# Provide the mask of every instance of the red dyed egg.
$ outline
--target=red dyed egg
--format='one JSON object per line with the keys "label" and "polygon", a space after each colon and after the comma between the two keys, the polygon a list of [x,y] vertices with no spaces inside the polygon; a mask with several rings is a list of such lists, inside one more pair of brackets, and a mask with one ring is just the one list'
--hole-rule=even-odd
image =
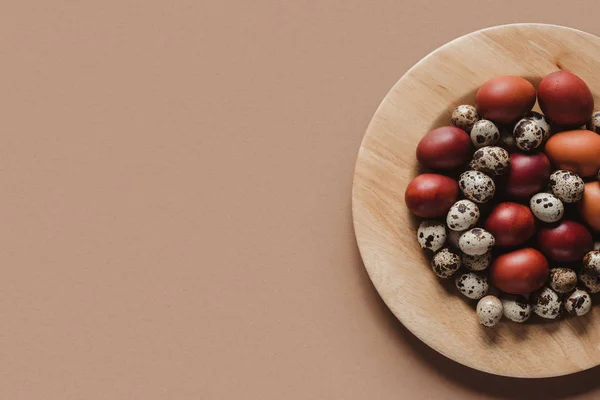
{"label": "red dyed egg", "polygon": [[520,245],[532,237],[535,232],[535,219],[529,207],[517,203],[509,202],[504,202],[495,207],[485,222],[485,229],[492,233],[496,240],[496,245],[508,247]]}
{"label": "red dyed egg", "polygon": [[542,253],[532,248],[525,248],[508,253],[500,256],[495,260],[490,268],[490,277],[494,285],[499,289],[507,293],[514,294],[526,294],[534,291],[542,287],[547,279],[549,272],[549,265],[547,260]]}
{"label": "red dyed egg", "polygon": [[456,201],[458,196],[458,183],[453,179],[443,175],[435,174],[421,174],[413,179],[406,188],[405,195],[405,201],[409,210],[419,217],[426,218],[434,218],[444,216]]}

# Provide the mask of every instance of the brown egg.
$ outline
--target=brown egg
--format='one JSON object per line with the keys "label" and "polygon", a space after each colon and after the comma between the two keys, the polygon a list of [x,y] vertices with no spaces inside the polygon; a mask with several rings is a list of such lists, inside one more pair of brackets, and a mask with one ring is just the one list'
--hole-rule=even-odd
{"label": "brown egg", "polygon": [[500,256],[495,260],[490,268],[490,277],[493,283],[496,287],[504,292],[512,294],[526,294],[536,290],[543,286],[548,277],[549,271],[549,265],[547,260],[542,253],[535,249],[531,248],[525,248],[508,253]]}
{"label": "brown egg", "polygon": [[559,125],[576,127],[580,127],[589,121],[594,108],[594,100],[590,90],[584,81],[573,73],[566,71],[557,71],[546,76],[540,83],[538,90],[538,101],[543,112],[550,120]]}
{"label": "brown egg", "polygon": [[595,176],[600,168],[600,135],[588,130],[574,130],[555,133],[548,141],[545,148],[545,152],[550,160],[558,169],[562,169],[574,172],[582,177],[590,177]]}
{"label": "brown egg", "polygon": [[600,232],[600,181],[586,183],[583,198],[578,204],[579,211],[582,217],[589,226],[595,231]]}
{"label": "brown egg", "polygon": [[406,188],[405,195],[405,202],[410,211],[416,215],[423,218],[436,218],[445,215],[456,201],[458,196],[458,185],[457,181],[444,175],[434,174],[421,174],[413,179]]}
{"label": "brown egg", "polygon": [[586,254],[593,249],[593,239],[587,228],[581,224],[577,222],[569,220],[563,220],[556,225],[543,226],[538,232],[537,237],[540,250],[549,258],[558,262],[573,262],[577,261],[581,262]]}
{"label": "brown egg", "polygon": [[450,169],[455,168],[466,162],[470,158],[472,151],[471,141],[469,135],[462,129],[452,126],[444,126],[432,130],[425,135],[418,144],[416,152],[418,161],[423,165],[429,168],[436,169]]}
{"label": "brown egg", "polygon": [[482,118],[501,123],[508,124],[515,121],[529,112],[535,103],[536,99],[536,92],[534,86],[524,78],[516,76],[499,76],[485,82],[478,90],[476,96],[476,105],[478,113]]}
{"label": "brown egg", "polygon": [[496,245],[501,246],[516,246],[523,243],[532,237],[535,232],[535,220],[529,207],[517,203],[509,202],[504,202],[496,206],[487,219],[485,223],[485,229],[489,231],[496,239]]}

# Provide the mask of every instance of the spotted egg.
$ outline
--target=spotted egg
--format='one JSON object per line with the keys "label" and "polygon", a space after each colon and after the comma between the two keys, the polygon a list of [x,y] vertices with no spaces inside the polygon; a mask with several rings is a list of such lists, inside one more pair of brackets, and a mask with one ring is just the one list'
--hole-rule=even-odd
{"label": "spotted egg", "polygon": [[585,291],[580,289],[575,289],[564,301],[564,308],[569,314],[578,316],[582,316],[586,314],[590,311],[592,304],[592,300],[589,294]]}
{"label": "spotted egg", "polygon": [[583,261],[583,265],[585,269],[593,274],[600,275],[600,250],[594,250],[587,253],[584,257]]}
{"label": "spotted egg", "polygon": [[446,222],[449,229],[456,231],[463,231],[474,227],[478,221],[480,214],[478,206],[473,202],[469,200],[459,200],[451,207],[448,213]]}
{"label": "spotted egg", "polygon": [[442,223],[434,221],[422,221],[419,226],[417,232],[417,238],[421,248],[430,250],[434,252],[442,248],[446,241],[447,235],[446,226]]}
{"label": "spotted egg", "polygon": [[591,293],[600,293],[600,276],[590,272],[586,269],[582,269],[578,275],[579,280],[587,291]]}
{"label": "spotted egg", "polygon": [[451,121],[453,125],[464,130],[468,133],[471,132],[473,125],[479,120],[479,116],[477,112],[475,107],[471,105],[460,105],[454,109],[452,114]]}
{"label": "spotted egg", "polygon": [[576,287],[577,281],[577,276],[574,270],[568,268],[558,267],[550,269],[549,279],[549,283],[551,288],[555,291],[559,293],[566,293],[572,291]]}
{"label": "spotted egg", "polygon": [[525,297],[521,296],[509,295],[505,295],[501,300],[503,307],[503,313],[506,318],[514,322],[521,323],[527,321],[530,317],[532,313],[533,308],[529,301]]}
{"label": "spotted egg", "polygon": [[472,271],[481,271],[487,269],[491,265],[492,259],[492,255],[489,251],[482,255],[469,255],[464,252],[461,256],[462,263],[465,268]]}
{"label": "spotted egg", "polygon": [[495,146],[487,146],[479,149],[474,153],[472,160],[469,165],[472,170],[480,171],[489,176],[497,176],[504,175],[510,169],[510,155],[505,149]]}
{"label": "spotted egg", "polygon": [[431,267],[435,274],[439,277],[445,279],[450,278],[461,266],[461,259],[459,253],[449,248],[443,248],[434,254],[431,261]]}
{"label": "spotted egg", "polygon": [[500,138],[500,132],[498,128],[494,123],[488,120],[482,119],[476,122],[471,129],[470,134],[471,140],[475,148],[481,148],[481,147],[494,145],[498,143]]}
{"label": "spotted egg", "polygon": [[556,319],[561,314],[562,308],[562,302],[558,294],[549,287],[543,287],[533,294],[532,297],[533,311],[539,316],[546,319]]}
{"label": "spotted egg", "polygon": [[494,326],[501,320],[503,313],[503,309],[502,302],[496,296],[488,295],[479,300],[476,309],[477,315],[480,323],[485,326],[490,327]]}
{"label": "spotted egg", "polygon": [[521,119],[515,126],[513,132],[515,139],[515,143],[518,148],[525,151],[529,151],[538,148],[543,143],[544,137],[544,133],[537,123],[530,119]]}
{"label": "spotted egg", "polygon": [[479,299],[486,295],[489,289],[489,286],[487,278],[485,275],[478,274],[474,272],[468,272],[458,275],[455,280],[455,284],[458,289],[462,294],[471,299]]}
{"label": "spotted egg", "polygon": [[582,199],[585,187],[584,180],[573,172],[564,170],[557,170],[550,176],[549,187],[553,194],[565,203],[572,203],[580,201]]}
{"label": "spotted egg", "polygon": [[474,256],[477,255],[483,255],[490,250],[491,250],[495,243],[495,239],[493,235],[487,231],[481,228],[474,228],[467,231],[459,238],[459,247],[465,254]]}
{"label": "spotted egg", "polygon": [[495,193],[496,186],[493,180],[487,175],[479,171],[469,170],[460,175],[459,180],[459,185],[460,189],[466,198],[477,203],[485,203],[492,199]]}
{"label": "spotted egg", "polygon": [[547,118],[542,114],[534,111],[530,111],[525,117],[525,119],[529,119],[536,123],[543,133],[543,142],[545,142],[550,138],[551,134],[551,127],[549,122]]}
{"label": "spotted egg", "polygon": [[590,120],[587,124],[586,126],[588,130],[595,132],[600,134],[600,112],[594,112]]}
{"label": "spotted egg", "polygon": [[564,206],[561,200],[552,194],[550,193],[539,193],[530,198],[530,207],[535,217],[544,222],[550,223],[558,221],[564,216]]}

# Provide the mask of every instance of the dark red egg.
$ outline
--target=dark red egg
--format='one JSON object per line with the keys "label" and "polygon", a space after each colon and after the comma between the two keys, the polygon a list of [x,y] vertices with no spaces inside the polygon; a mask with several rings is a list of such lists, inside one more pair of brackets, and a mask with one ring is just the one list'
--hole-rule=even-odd
{"label": "dark red egg", "polygon": [[517,203],[509,202],[503,202],[494,208],[488,217],[485,223],[485,229],[491,233],[496,238],[496,245],[506,247],[516,246],[525,242],[531,238],[535,232],[535,219],[529,207]]}
{"label": "dark red egg", "polygon": [[531,248],[525,248],[502,255],[495,259],[490,269],[490,277],[492,282],[496,287],[504,292],[512,294],[526,294],[534,291],[543,286],[548,277],[549,271],[549,263],[542,253],[535,249]]}
{"label": "dark red egg", "polygon": [[593,249],[593,237],[585,226],[577,222],[569,220],[564,220],[556,225],[541,228],[538,233],[537,238],[540,249],[548,258],[558,262],[567,262],[582,261],[585,254]]}
{"label": "dark red egg", "polygon": [[585,124],[589,120],[594,109],[594,100],[591,91],[583,80],[571,72],[565,71],[556,71],[546,76],[540,83],[538,89],[538,101],[541,109],[545,116],[556,124],[564,126],[579,127]]}
{"label": "dark red egg", "polygon": [[489,80],[482,85],[477,92],[476,97],[476,107],[479,114],[482,118],[505,124],[512,123],[529,112],[535,103],[536,97],[536,92],[534,87],[530,82],[523,78],[518,76],[499,76]]}
{"label": "dark red egg", "polygon": [[514,153],[510,155],[511,163],[511,167],[506,179],[505,193],[511,198],[524,199],[529,197],[541,191],[546,188],[548,183],[551,172],[551,165],[547,156],[542,153],[525,154],[521,153]]}
{"label": "dark red egg", "polygon": [[420,163],[426,167],[433,169],[452,169],[464,164],[468,161],[472,154],[472,144],[469,135],[462,129],[452,126],[445,126],[434,129],[429,132],[422,138],[417,147],[417,158]]}
{"label": "dark red egg", "polygon": [[405,201],[410,211],[416,215],[423,218],[436,218],[445,215],[456,201],[458,196],[458,184],[456,180],[443,175],[427,173],[419,175],[412,180],[407,187],[405,193]]}

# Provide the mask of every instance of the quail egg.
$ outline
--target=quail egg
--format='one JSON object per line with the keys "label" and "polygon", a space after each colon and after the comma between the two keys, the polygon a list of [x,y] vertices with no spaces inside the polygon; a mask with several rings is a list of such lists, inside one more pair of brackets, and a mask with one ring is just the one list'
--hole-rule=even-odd
{"label": "quail egg", "polygon": [[586,291],[579,289],[575,289],[564,301],[564,307],[568,313],[574,315],[578,316],[582,316],[588,313],[591,309],[592,301],[590,295]]}
{"label": "quail egg", "polygon": [[481,228],[474,228],[467,231],[459,238],[459,247],[465,254],[473,256],[483,255],[490,250],[491,250],[495,243],[495,239],[493,235],[487,231]]}
{"label": "quail egg", "polygon": [[580,201],[582,199],[585,187],[583,179],[571,171],[561,170],[556,170],[550,177],[550,181],[549,186],[553,194],[565,203],[572,203]]}
{"label": "quail egg", "polygon": [[531,120],[537,124],[543,133],[543,142],[545,142],[550,138],[551,134],[551,128],[549,123],[545,116],[542,114],[534,111],[530,111],[524,118]]}
{"label": "quail egg", "polygon": [[442,248],[447,238],[446,228],[444,224],[436,221],[424,221],[421,222],[417,231],[417,237],[421,248],[430,250],[434,252]]}
{"label": "quail egg", "polygon": [[559,293],[566,293],[572,291],[575,287],[577,283],[577,276],[575,272],[571,269],[561,267],[550,269],[549,279],[549,283],[551,288],[555,291]]}
{"label": "quail egg", "polygon": [[479,171],[489,176],[499,176],[505,174],[510,169],[510,157],[508,152],[504,148],[493,146],[487,146],[479,149],[474,153],[472,161],[470,163],[470,168],[473,170]]}
{"label": "quail egg", "polygon": [[492,255],[489,251],[482,255],[470,255],[463,253],[461,257],[462,263],[468,270],[475,271],[481,271],[487,269],[491,265],[492,259]]}
{"label": "quail egg", "polygon": [[489,327],[495,326],[501,319],[503,314],[503,309],[502,302],[496,297],[491,295],[487,295],[480,300],[477,305],[476,310],[479,321],[482,325]]}
{"label": "quail egg", "polygon": [[459,186],[465,197],[477,203],[485,203],[492,199],[495,193],[495,183],[490,177],[481,172],[472,170],[468,170],[460,175],[459,180]]}
{"label": "quail egg", "polygon": [[600,275],[600,251],[595,250],[589,252],[584,256],[583,263],[585,269],[593,274]]}
{"label": "quail egg", "polygon": [[499,130],[494,123],[488,120],[482,119],[474,124],[470,133],[471,140],[475,148],[481,148],[481,147],[494,145],[498,142],[500,138],[500,134]]}
{"label": "quail egg", "polygon": [[503,313],[506,318],[514,322],[522,323],[529,319],[532,313],[532,306],[526,298],[522,296],[507,295],[501,299],[503,307]]}
{"label": "quail egg", "polygon": [[475,107],[471,105],[460,105],[455,108],[452,114],[451,121],[453,125],[464,130],[468,133],[471,132],[473,125],[479,120],[479,116],[477,112]]}
{"label": "quail egg", "polygon": [[579,280],[587,290],[588,292],[593,293],[600,293],[600,276],[597,275],[590,272],[586,269],[582,269],[579,273]]}
{"label": "quail egg", "polygon": [[471,299],[479,299],[486,295],[489,289],[488,281],[486,276],[482,275],[472,272],[467,272],[459,275],[455,280],[456,286],[461,293],[467,297]]}
{"label": "quail egg", "polygon": [[515,143],[518,148],[525,151],[529,151],[537,148],[542,144],[544,137],[544,133],[537,123],[530,119],[521,119],[515,126],[513,132],[515,139]]}
{"label": "quail egg", "polygon": [[558,294],[549,287],[542,287],[539,291],[535,292],[532,297],[533,311],[540,317],[548,319],[556,319],[561,314],[562,308],[562,303]]}
{"label": "quail egg", "polygon": [[530,207],[535,217],[544,222],[550,223],[558,221],[564,216],[564,206],[561,200],[552,194],[548,193],[538,193],[531,198],[530,203]]}
{"label": "quail egg", "polygon": [[449,245],[459,248],[459,240],[461,235],[466,231],[457,231],[449,230],[447,237],[447,241]]}
{"label": "quail egg", "polygon": [[431,266],[434,272],[438,277],[446,279],[451,277],[461,266],[461,259],[459,253],[449,248],[444,248],[435,253],[431,261]]}
{"label": "quail egg", "polygon": [[451,207],[447,215],[447,224],[449,229],[456,231],[463,231],[471,228],[476,225],[480,215],[480,212],[478,206],[470,200],[459,200]]}
{"label": "quail egg", "polygon": [[600,112],[594,112],[590,120],[587,124],[586,126],[588,130],[598,133],[600,133]]}

